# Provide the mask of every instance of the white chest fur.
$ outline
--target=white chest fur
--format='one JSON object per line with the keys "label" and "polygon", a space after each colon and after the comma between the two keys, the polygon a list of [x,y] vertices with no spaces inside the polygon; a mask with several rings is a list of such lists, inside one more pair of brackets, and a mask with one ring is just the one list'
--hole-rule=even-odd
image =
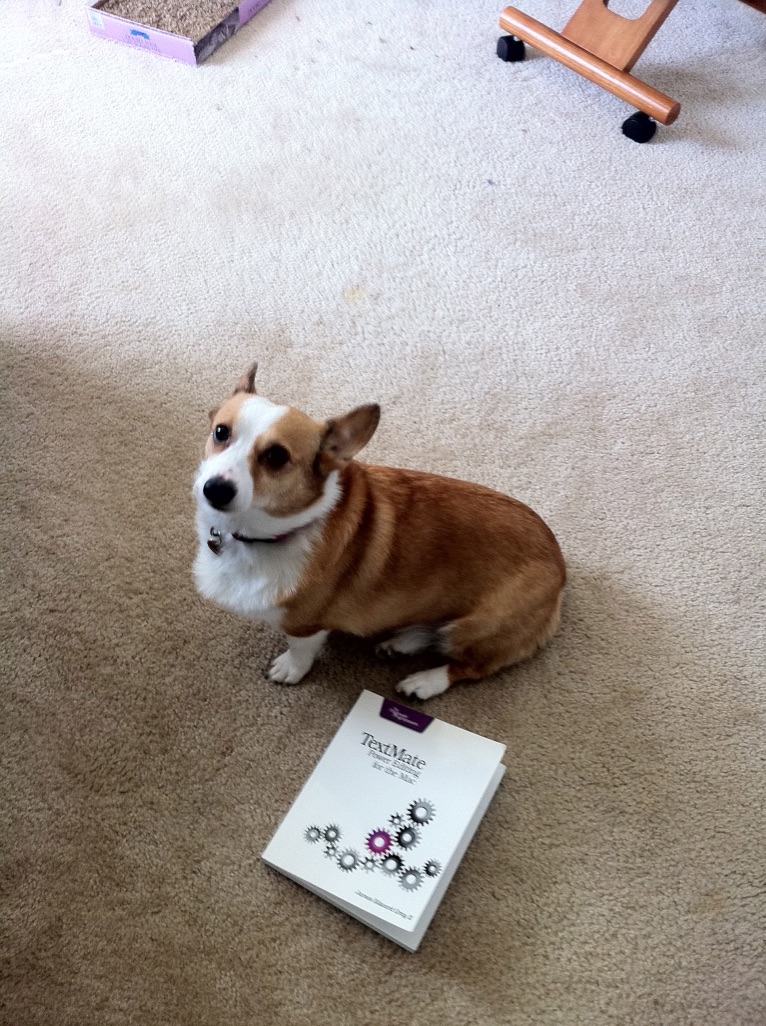
{"label": "white chest fur", "polygon": [[[315,544],[321,536],[325,518],[341,496],[339,476],[336,470],[327,477],[321,497],[310,507],[291,517],[275,519],[255,504],[244,510],[224,513],[212,510],[203,497],[203,484],[210,474],[221,469],[217,461],[222,457],[214,457],[202,463],[193,488],[197,502],[196,527],[200,547],[193,567],[198,590],[205,598],[244,617],[266,621],[275,626],[281,625],[282,611],[278,604],[295,592]],[[247,543],[232,537],[234,531],[251,538],[277,536],[297,531],[293,536],[277,542]],[[214,553],[207,545],[212,527],[219,531],[222,544],[219,553]]]}
{"label": "white chest fur", "polygon": [[278,604],[295,591],[311,548],[311,539],[305,534],[282,542],[269,544],[249,544],[240,542],[229,535],[224,536],[222,549],[217,555],[207,547],[208,528],[202,527],[199,531],[200,546],[194,564],[194,574],[198,590],[207,599],[242,616],[279,625],[283,613]]}

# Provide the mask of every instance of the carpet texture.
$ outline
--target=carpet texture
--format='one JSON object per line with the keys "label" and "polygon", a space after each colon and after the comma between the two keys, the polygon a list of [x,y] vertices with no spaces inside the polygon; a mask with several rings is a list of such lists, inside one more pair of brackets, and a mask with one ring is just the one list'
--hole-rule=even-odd
{"label": "carpet texture", "polygon": [[[276,0],[200,69],[89,37],[82,1],[0,5],[3,545],[2,823],[0,1020],[4,1026],[217,1026],[415,1023],[423,1026],[761,1026],[766,1020],[766,844],[764,493],[766,18],[734,0],[680,3],[636,70],[685,105],[680,121],[643,148],[620,136],[624,105],[539,55],[512,67],[493,57],[500,6],[487,0],[359,3]],[[263,671],[282,645],[277,634],[209,607],[194,593],[191,482],[213,407],[255,357],[263,393],[325,417],[373,400],[385,411],[367,458],[469,478],[514,494],[548,519],[570,564],[561,631],[540,658],[479,685],[457,687],[427,705],[429,713],[507,743],[508,774],[417,956],[409,955],[264,866],[258,856],[362,686],[390,696],[402,669],[379,663],[365,642],[336,638],[302,687],[267,684]],[[528,0],[527,11],[560,26],[572,4]]]}

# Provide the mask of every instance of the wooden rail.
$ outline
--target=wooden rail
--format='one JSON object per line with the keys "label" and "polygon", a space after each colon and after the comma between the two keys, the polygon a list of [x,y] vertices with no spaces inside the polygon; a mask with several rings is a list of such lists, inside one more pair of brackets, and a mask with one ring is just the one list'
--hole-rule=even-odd
{"label": "wooden rail", "polygon": [[507,7],[500,16],[501,28],[551,57],[665,125],[673,124],[680,112],[680,103],[639,80],[627,72],[616,67],[559,33],[512,7]]}

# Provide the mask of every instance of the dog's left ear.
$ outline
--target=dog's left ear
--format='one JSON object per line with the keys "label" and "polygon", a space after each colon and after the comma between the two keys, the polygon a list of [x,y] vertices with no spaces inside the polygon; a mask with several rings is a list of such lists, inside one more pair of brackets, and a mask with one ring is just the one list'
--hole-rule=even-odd
{"label": "dog's left ear", "polygon": [[355,409],[344,416],[332,419],[328,421],[320,452],[337,462],[343,464],[350,462],[371,439],[379,423],[381,414],[380,405],[370,404]]}
{"label": "dog's left ear", "polygon": [[258,367],[258,363],[254,362],[243,374],[239,379],[234,389],[234,393],[243,392],[255,394],[255,379]]}

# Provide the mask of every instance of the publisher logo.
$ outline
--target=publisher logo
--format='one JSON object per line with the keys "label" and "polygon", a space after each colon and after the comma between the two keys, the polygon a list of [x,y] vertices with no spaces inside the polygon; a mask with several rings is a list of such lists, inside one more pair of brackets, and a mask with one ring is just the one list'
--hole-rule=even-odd
{"label": "publisher logo", "polygon": [[420,733],[424,732],[434,718],[408,707],[399,704],[387,699],[383,699],[380,716],[390,721]]}

